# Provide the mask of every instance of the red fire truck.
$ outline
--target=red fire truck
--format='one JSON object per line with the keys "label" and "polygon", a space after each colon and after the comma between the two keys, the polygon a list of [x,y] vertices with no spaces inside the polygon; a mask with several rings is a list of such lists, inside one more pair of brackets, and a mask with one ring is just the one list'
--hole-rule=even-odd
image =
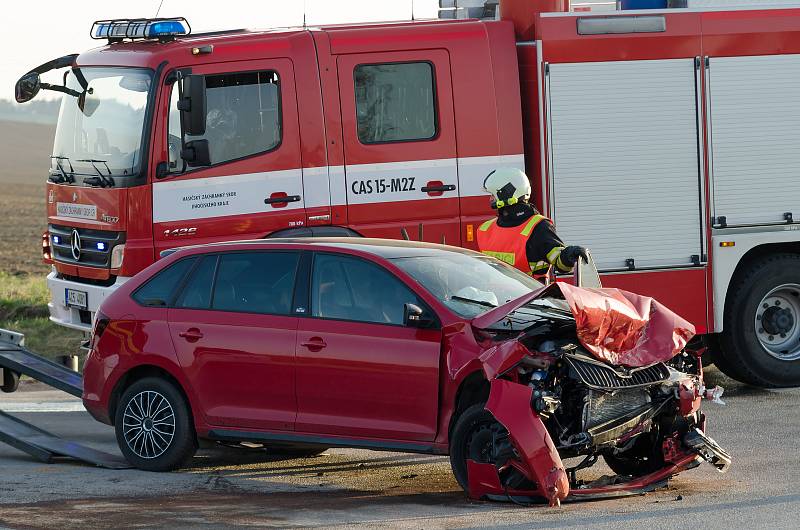
{"label": "red fire truck", "polygon": [[[419,239],[474,248],[476,227],[493,214],[481,183],[498,166],[524,167],[533,182],[535,204],[554,220],[564,240],[591,248],[606,284],[656,297],[695,324],[719,367],[737,379],[763,386],[800,384],[800,226],[792,216],[800,205],[800,97],[800,9],[670,9],[658,11],[569,12],[567,0],[502,0],[496,20],[469,19],[193,34],[184,19],[102,21],[91,30],[108,45],[52,61],[23,76],[17,86],[17,100],[30,100],[40,88],[64,91],[47,190],[49,228],[43,239],[44,259],[54,267],[47,280],[52,293],[51,320],[87,332],[102,298],[172,247],[228,240],[282,236],[345,235]],[[67,68],[63,85],[42,84],[39,75],[52,68]]]}

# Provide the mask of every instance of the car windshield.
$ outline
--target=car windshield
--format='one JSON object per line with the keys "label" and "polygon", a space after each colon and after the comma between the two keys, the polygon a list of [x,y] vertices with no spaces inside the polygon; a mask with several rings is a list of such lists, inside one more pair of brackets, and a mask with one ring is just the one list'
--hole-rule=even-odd
{"label": "car windshield", "polygon": [[493,258],[453,252],[445,252],[440,254],[428,256],[393,258],[392,262],[415,279],[424,288],[457,314],[466,318],[472,318],[492,308],[518,298],[531,291],[541,288],[543,284],[509,265]]}
{"label": "car windshield", "polygon": [[149,70],[129,68],[88,67],[79,69],[75,68],[67,74],[66,86],[83,95],[79,98],[72,95],[63,95],[57,126],[53,153],[52,170],[84,176],[95,176],[100,172],[105,176],[122,177],[140,174],[143,153],[141,149],[147,104],[152,75]]}

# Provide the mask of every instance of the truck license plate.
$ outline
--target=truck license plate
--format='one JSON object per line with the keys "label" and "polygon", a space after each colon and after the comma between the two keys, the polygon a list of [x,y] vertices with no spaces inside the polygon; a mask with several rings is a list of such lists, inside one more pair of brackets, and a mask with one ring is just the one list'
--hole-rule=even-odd
{"label": "truck license plate", "polygon": [[86,310],[88,307],[88,297],[87,292],[66,288],[66,305],[72,307]]}

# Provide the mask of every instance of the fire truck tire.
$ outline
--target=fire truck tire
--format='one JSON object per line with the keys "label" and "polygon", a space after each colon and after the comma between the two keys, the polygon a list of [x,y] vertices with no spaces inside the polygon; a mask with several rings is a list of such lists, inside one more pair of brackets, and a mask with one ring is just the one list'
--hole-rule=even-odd
{"label": "fire truck tire", "polygon": [[720,351],[715,355],[717,367],[727,375],[744,383],[764,387],[788,387],[800,385],[800,254],[775,254],[763,258],[748,265],[731,283],[728,293]]}
{"label": "fire truck tire", "polygon": [[12,393],[16,391],[19,386],[20,374],[19,374],[8,369],[2,369],[2,386],[0,386],[0,390],[5,393]]}
{"label": "fire truck tire", "polygon": [[115,428],[117,440],[121,451],[130,464],[140,469],[148,471],[170,471],[183,467],[194,455],[198,448],[198,442],[188,404],[180,391],[169,381],[156,377],[148,377],[135,382],[125,390],[116,409]]}

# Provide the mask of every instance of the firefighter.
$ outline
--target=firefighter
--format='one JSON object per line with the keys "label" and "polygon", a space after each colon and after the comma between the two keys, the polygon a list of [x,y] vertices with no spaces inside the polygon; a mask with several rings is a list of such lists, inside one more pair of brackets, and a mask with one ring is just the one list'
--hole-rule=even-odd
{"label": "firefighter", "polygon": [[499,259],[540,280],[545,280],[553,267],[562,272],[571,272],[579,256],[588,261],[588,253],[585,248],[578,246],[566,246],[557,234],[551,221],[543,216],[528,202],[532,193],[529,180],[523,171],[513,168],[501,168],[489,173],[484,182],[484,188],[492,197],[491,207],[497,210],[497,216],[483,223],[478,229],[477,240],[479,249],[482,253]]}

